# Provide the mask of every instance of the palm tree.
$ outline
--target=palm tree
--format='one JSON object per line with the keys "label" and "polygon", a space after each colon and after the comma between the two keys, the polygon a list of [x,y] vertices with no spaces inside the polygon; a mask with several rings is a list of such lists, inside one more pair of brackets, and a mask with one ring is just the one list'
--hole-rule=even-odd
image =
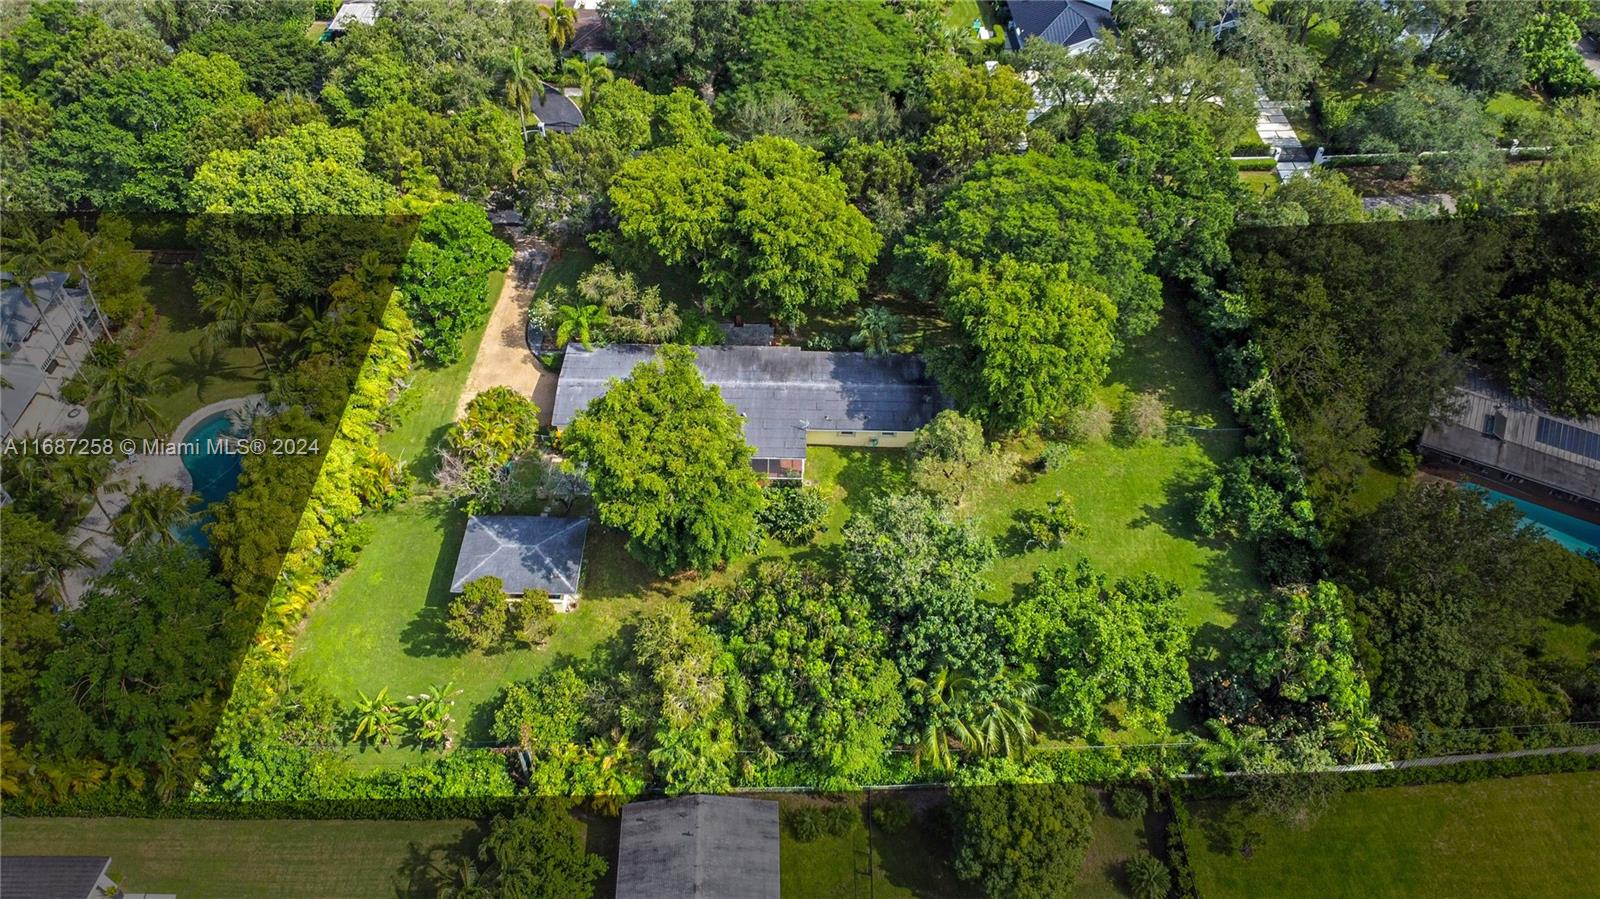
{"label": "palm tree", "polygon": [[177,544],[176,530],[194,521],[197,515],[193,509],[198,497],[169,483],[153,487],[141,481],[128,496],[128,503],[112,522],[113,538],[118,545],[125,548],[138,544],[156,542],[169,547]]}
{"label": "palm tree", "polygon": [[570,58],[565,61],[562,68],[563,80],[570,86],[577,86],[580,90],[579,106],[586,115],[592,103],[595,88],[599,85],[612,81],[614,77],[603,57],[597,56],[588,60]]}
{"label": "palm tree", "polygon": [[1202,769],[1214,774],[1243,770],[1265,752],[1264,729],[1254,726],[1240,727],[1237,732],[1218,720],[1207,722],[1214,739],[1198,741],[1199,764]]}
{"label": "palm tree", "polygon": [[170,376],[153,374],[150,364],[125,359],[107,367],[92,363],[83,369],[82,373],[91,395],[89,406],[92,415],[104,418],[113,432],[125,432],[137,421],[143,421],[157,437],[163,433],[159,418],[151,398],[167,392],[172,386]]}
{"label": "palm tree", "polygon": [[900,341],[898,317],[882,306],[873,306],[861,309],[858,314],[856,322],[858,330],[852,341],[862,348],[868,357],[888,355]]}
{"label": "palm tree", "polygon": [[1384,748],[1379,732],[1380,721],[1376,715],[1357,713],[1349,718],[1332,722],[1327,727],[1328,736],[1343,755],[1354,764],[1364,764],[1378,761],[1384,754]]}
{"label": "palm tree", "polygon": [[556,342],[558,346],[564,346],[575,336],[586,350],[590,348],[593,331],[604,325],[609,319],[609,315],[600,304],[579,304],[575,303],[559,305],[557,312],[559,319],[556,334]]}
{"label": "palm tree", "polygon": [[5,260],[3,264],[6,274],[3,285],[20,289],[27,301],[39,311],[40,319],[59,347],[64,341],[44,311],[33,282],[50,269],[51,255],[33,227],[25,227],[8,237],[4,245]]}
{"label": "palm tree", "polygon": [[539,82],[533,73],[529,70],[520,47],[513,47],[506,77],[505,88],[505,97],[507,105],[517,112],[524,137],[527,131],[527,116],[531,111],[536,92],[541,89]]}
{"label": "palm tree", "polygon": [[[5,547],[8,578],[14,579],[14,586],[21,592],[31,593],[40,600],[59,607],[65,594],[64,578],[67,571],[88,565],[89,561],[82,548],[71,543],[64,529],[57,530],[45,525],[28,540],[18,540],[11,536]],[[27,454],[22,454],[18,460],[30,458]]]}
{"label": "palm tree", "polygon": [[262,283],[253,288],[229,284],[218,293],[204,299],[201,304],[204,311],[213,317],[212,326],[223,338],[233,340],[238,346],[251,345],[258,350],[263,367],[268,365],[262,342],[274,333],[275,317],[279,310],[279,304],[270,286]]}
{"label": "palm tree", "polygon": [[439,745],[446,750],[452,749],[453,737],[451,732],[454,724],[452,713],[455,697],[462,692],[454,688],[453,682],[442,686],[432,685],[426,692],[407,696],[408,704],[402,713],[416,724],[416,737],[423,746]]}
{"label": "palm tree", "polygon": [[1021,758],[1039,737],[1038,725],[1049,718],[1034,702],[1039,685],[1010,676],[1002,669],[995,677],[979,686],[974,695],[963,702],[961,718],[965,741],[970,741],[978,754],[987,757]]}
{"label": "palm tree", "polygon": [[575,9],[567,4],[565,0],[556,0],[551,7],[539,7],[539,14],[544,23],[546,34],[553,48],[558,52],[566,48],[576,36],[577,24],[577,14]]}
{"label": "palm tree", "polygon": [[628,797],[636,792],[637,782],[631,771],[635,763],[628,735],[623,732],[610,741],[595,737],[591,739],[590,752],[597,761],[596,781],[592,784],[592,805],[597,811],[607,815],[617,815]]}
{"label": "palm tree", "polygon": [[112,457],[104,455],[73,454],[59,457],[51,467],[50,478],[59,488],[58,495],[76,498],[74,504],[79,511],[83,508],[83,499],[86,498],[99,509],[109,523],[111,516],[107,511],[99,494],[99,489],[103,484],[108,487],[119,486],[105,482],[113,465]]}
{"label": "palm tree", "polygon": [[76,219],[68,219],[44,243],[44,248],[49,254],[53,262],[64,270],[75,275],[83,286],[99,323],[102,334],[110,334],[109,324],[93,292],[88,263],[94,252],[96,239],[84,232]]}
{"label": "palm tree", "polygon": [[954,767],[952,748],[962,747],[961,736],[965,729],[953,707],[960,699],[972,679],[964,673],[944,667],[934,672],[928,680],[913,679],[910,684],[914,691],[921,692],[927,711],[927,722],[915,746],[913,760],[919,770],[925,760],[940,770],[951,771]]}

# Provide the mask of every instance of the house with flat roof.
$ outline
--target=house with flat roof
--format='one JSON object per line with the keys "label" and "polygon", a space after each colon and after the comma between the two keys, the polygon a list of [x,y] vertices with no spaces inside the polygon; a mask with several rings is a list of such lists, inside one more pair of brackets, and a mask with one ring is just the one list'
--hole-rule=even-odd
{"label": "house with flat roof", "polygon": [[1419,445],[1422,450],[1454,463],[1480,467],[1514,482],[1526,482],[1593,503],[1600,503],[1600,417],[1568,418],[1554,415],[1535,402],[1516,396],[1484,376],[1472,373],[1455,392],[1451,410],[1426,425]]}
{"label": "house with flat roof", "polygon": [[779,804],[774,800],[702,795],[630,803],[622,811],[617,864],[616,899],[660,899],[664,897],[695,897],[699,899],[778,899],[780,892],[780,855]]}
{"label": "house with flat roof", "polygon": [[61,399],[61,389],[76,375],[102,329],[84,288],[70,285],[66,272],[51,272],[38,276],[25,288],[13,282],[9,273],[0,272],[0,278],[10,285],[0,292],[0,387],[0,437],[31,432],[77,434],[88,423],[84,408]]}
{"label": "house with flat roof", "polygon": [[[772,479],[803,478],[807,445],[904,447],[914,432],[946,405],[919,356],[895,354],[873,358],[859,352],[823,352],[783,346],[696,346],[696,365],[704,381],[716,387],[744,420],[744,437],[754,449],[753,465],[758,473]],[[595,398],[604,394],[615,380],[628,376],[635,366],[655,359],[655,346],[623,344],[584,350],[569,346],[560,371],[551,425],[563,429]]]}
{"label": "house with flat roof", "polygon": [[588,518],[498,515],[469,517],[452,579],[451,593],[461,593],[467,583],[486,576],[499,577],[507,594],[516,598],[545,597],[560,611],[569,611],[577,607],[588,524]]}

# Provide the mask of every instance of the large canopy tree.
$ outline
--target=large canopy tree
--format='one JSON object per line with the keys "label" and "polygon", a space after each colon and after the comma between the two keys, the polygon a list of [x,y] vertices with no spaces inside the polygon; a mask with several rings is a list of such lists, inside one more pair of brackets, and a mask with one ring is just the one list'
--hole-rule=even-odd
{"label": "large canopy tree", "polygon": [[665,345],[656,360],[639,366],[581,412],[561,436],[561,449],[592,486],[600,522],[628,533],[630,551],[661,574],[714,567],[746,551],[752,544],[761,495],[751,463],[752,450],[744,441],[741,418],[714,387],[704,384],[695,366],[693,349]]}
{"label": "large canopy tree", "polygon": [[882,241],[865,216],[851,204],[837,172],[822,164],[820,153],[781,138],[759,138],[734,149],[697,143],[664,148],[643,154],[624,165],[609,188],[623,237],[645,244],[669,264],[687,264],[698,268],[708,307],[724,312],[763,305],[778,319],[794,326],[804,322],[809,313],[837,310],[856,299]]}

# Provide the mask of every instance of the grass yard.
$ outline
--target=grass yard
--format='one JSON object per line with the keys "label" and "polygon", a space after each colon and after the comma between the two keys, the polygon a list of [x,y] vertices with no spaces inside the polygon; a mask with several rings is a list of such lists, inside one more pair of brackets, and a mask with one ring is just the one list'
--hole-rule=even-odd
{"label": "grass yard", "polygon": [[[1196,343],[1170,309],[1157,329],[1134,343],[1114,365],[1108,383],[1100,392],[1100,399],[1115,410],[1127,392],[1158,390],[1169,407],[1169,422],[1186,422],[1196,428],[1175,440],[1152,440],[1128,447],[1109,440],[1092,442],[1078,449],[1069,464],[1026,483],[1004,483],[967,502],[983,530],[1001,542],[1005,555],[991,570],[994,599],[1006,599],[1041,567],[1076,564],[1082,558],[1114,577],[1154,573],[1183,587],[1186,616],[1192,625],[1230,626],[1245,595],[1264,589],[1254,572],[1253,552],[1243,544],[1220,545],[1201,537],[1192,524],[1185,494],[1188,484],[1230,459],[1240,449],[1240,438],[1220,386]],[[1061,550],[1025,550],[1009,537],[1020,512],[1041,508],[1061,490],[1071,497],[1088,532]]]}
{"label": "grass yard", "polygon": [[[145,281],[149,299],[156,311],[156,320],[134,358],[149,364],[154,375],[171,377],[174,389],[151,399],[164,433],[152,436],[143,422],[132,427],[136,435],[165,437],[191,412],[210,403],[263,391],[265,370],[258,352],[250,347],[220,346],[214,360],[197,355],[205,335],[206,318],[201,314],[190,276],[181,264],[152,264]],[[91,421],[86,429],[89,436],[106,433],[102,422]]]}
{"label": "grass yard", "polygon": [[[1125,862],[1139,853],[1152,851],[1152,845],[1164,850],[1166,815],[1150,812],[1142,819],[1126,819],[1117,817],[1110,812],[1105,795],[1096,790],[1098,807],[1093,823],[1093,836],[1080,871],[1070,895],[1075,899],[1121,899],[1132,895],[1125,876]],[[1154,852],[1159,858],[1164,852]]]}
{"label": "grass yard", "polygon": [[[908,801],[919,814],[910,827],[893,834],[873,825],[869,834],[863,794],[849,794],[847,800],[862,812],[850,831],[840,836],[824,835],[808,843],[797,840],[787,825],[782,826],[780,849],[781,894],[788,899],[899,899],[976,896],[982,893],[958,880],[948,864],[952,851],[937,826],[932,826],[921,814],[943,803],[942,791],[909,791],[896,797]],[[786,807],[819,804],[815,799],[795,796],[782,800]],[[886,793],[873,793],[874,803],[890,798]]]}
{"label": "grass yard", "polygon": [[1212,830],[1225,809],[1222,803],[1196,803],[1186,838],[1201,897],[1284,896],[1358,897],[1362,899],[1484,896],[1593,897],[1600,867],[1600,773],[1591,772],[1361,791],[1336,796],[1327,812],[1303,832],[1262,819],[1263,838],[1247,860],[1217,848]]}
{"label": "grass yard", "polygon": [[185,897],[250,896],[342,897],[381,895],[407,896],[409,849],[413,843],[423,848],[458,842],[475,824],[467,820],[404,821],[206,820],[94,818],[7,818],[2,823],[7,854],[100,855],[112,857],[111,874],[125,890],[173,893]]}
{"label": "grass yard", "polygon": [[1239,179],[1250,192],[1264,197],[1272,191],[1280,182],[1275,171],[1240,171],[1238,175]]}
{"label": "grass yard", "polygon": [[981,21],[986,25],[990,24],[989,19],[984,14],[977,0],[953,0],[947,7],[943,21],[946,26],[974,36],[976,35],[973,25],[974,21]]}

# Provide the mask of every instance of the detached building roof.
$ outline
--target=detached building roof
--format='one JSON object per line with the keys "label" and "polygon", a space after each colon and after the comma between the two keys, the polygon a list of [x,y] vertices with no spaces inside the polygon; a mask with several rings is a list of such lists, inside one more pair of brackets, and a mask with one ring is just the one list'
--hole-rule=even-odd
{"label": "detached building roof", "polygon": [[567,518],[543,516],[473,516],[468,519],[451,586],[452,593],[460,593],[468,582],[487,576],[499,577],[508,594],[574,595],[578,593],[588,522],[588,518]]}
{"label": "detached building roof", "polygon": [[97,887],[110,866],[111,858],[95,856],[8,856],[0,857],[0,895],[8,899],[89,899],[97,894]]}
{"label": "detached building roof", "polygon": [[351,24],[374,25],[377,19],[378,7],[376,0],[348,0],[342,3],[330,21],[327,32],[334,33],[346,31]]}
{"label": "detached building roof", "polygon": [[1074,47],[1098,39],[1101,29],[1111,27],[1112,17],[1110,10],[1112,0],[1010,0],[1008,6],[1013,20],[1008,33],[1014,49],[1020,49],[1027,38],[1036,36],[1049,42],[1069,47]]}
{"label": "detached building roof", "polygon": [[[755,458],[798,459],[806,457],[807,431],[912,431],[929,421],[944,405],[920,358],[910,355],[870,357],[858,352],[816,352],[793,347],[747,346],[695,347],[697,370],[743,416],[745,438],[755,449]],[[624,344],[587,351],[569,347],[559,377],[551,424],[565,428],[589,403],[607,391],[613,380],[627,377],[637,365],[655,359],[656,347]]]}
{"label": "detached building roof", "polygon": [[780,892],[779,805],[776,801],[717,796],[696,795],[628,804],[623,810],[618,855],[616,899],[656,899],[674,897],[701,899],[778,899]]}
{"label": "detached building roof", "polygon": [[546,130],[567,133],[574,131],[584,123],[584,117],[576,104],[559,90],[548,84],[541,83],[541,91],[531,104],[531,112],[537,120]]}

